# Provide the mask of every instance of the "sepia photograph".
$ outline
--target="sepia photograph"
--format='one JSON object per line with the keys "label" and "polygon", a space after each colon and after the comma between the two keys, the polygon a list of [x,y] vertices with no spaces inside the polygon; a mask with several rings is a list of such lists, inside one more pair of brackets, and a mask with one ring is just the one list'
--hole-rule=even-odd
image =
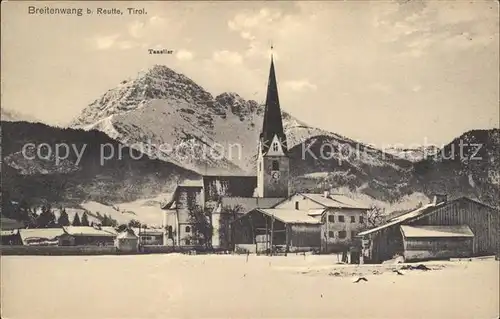
{"label": "sepia photograph", "polygon": [[499,0],[217,1],[1,1],[0,235],[0,317],[7,319],[145,319],[154,318],[287,319],[500,319],[500,125]]}

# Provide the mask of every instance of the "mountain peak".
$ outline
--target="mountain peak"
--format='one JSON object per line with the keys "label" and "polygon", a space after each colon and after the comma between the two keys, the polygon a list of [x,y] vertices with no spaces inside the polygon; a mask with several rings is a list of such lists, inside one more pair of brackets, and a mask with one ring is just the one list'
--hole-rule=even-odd
{"label": "mountain peak", "polygon": [[139,72],[136,78],[122,81],[117,87],[109,90],[84,109],[79,117],[71,123],[73,126],[80,127],[95,123],[105,118],[123,113],[146,106],[151,100],[164,100],[173,102],[183,101],[196,104],[203,104],[213,100],[213,96],[193,81],[184,75],[176,72],[165,65],[156,65],[144,71]]}

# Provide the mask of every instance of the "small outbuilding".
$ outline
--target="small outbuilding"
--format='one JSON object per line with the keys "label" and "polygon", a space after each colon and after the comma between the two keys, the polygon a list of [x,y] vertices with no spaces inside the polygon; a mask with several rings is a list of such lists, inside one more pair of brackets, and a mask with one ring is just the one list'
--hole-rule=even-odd
{"label": "small outbuilding", "polygon": [[308,215],[306,211],[283,209],[254,209],[237,219],[232,223],[233,229],[232,234],[236,249],[242,249],[251,252],[280,252],[278,251],[289,252],[310,251],[319,250],[321,246],[321,221]]}
{"label": "small outbuilding", "polygon": [[116,234],[114,234],[96,227],[84,226],[62,226],[65,233],[73,237],[74,237],[74,245],[81,246],[114,246],[114,239],[116,238]]}
{"label": "small outbuilding", "polygon": [[403,254],[406,261],[413,261],[437,258],[467,257],[473,255],[473,243],[474,235],[468,225],[448,226],[417,226],[401,225],[400,228],[403,239]]}
{"label": "small outbuilding", "polygon": [[500,213],[498,209],[465,197],[461,197],[448,202],[446,195],[436,195],[432,202],[417,209],[390,219],[383,225],[362,232],[357,235],[362,241],[363,263],[379,263],[391,259],[395,256],[405,256],[405,260],[418,260],[445,259],[455,257],[465,257],[495,255],[499,253]]}
{"label": "small outbuilding", "polygon": [[128,229],[118,234],[115,240],[115,247],[116,247],[118,251],[125,252],[137,252],[138,248],[139,241],[139,237],[135,234],[133,230]]}

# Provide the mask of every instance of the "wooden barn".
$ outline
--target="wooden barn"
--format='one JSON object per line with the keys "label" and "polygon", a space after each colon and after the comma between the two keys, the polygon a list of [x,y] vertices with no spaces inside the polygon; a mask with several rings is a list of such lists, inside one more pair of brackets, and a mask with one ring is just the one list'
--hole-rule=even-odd
{"label": "wooden barn", "polygon": [[386,224],[357,234],[362,240],[363,257],[365,262],[378,263],[392,258],[397,255],[405,257],[409,261],[488,255],[498,254],[499,248],[499,214],[499,210],[471,199],[463,197],[448,202],[445,195],[434,196],[433,202],[420,208],[388,220]]}
{"label": "wooden barn", "polygon": [[319,219],[309,216],[306,211],[283,209],[264,209],[256,208],[247,213],[233,222],[232,233],[236,251],[238,249],[250,252],[288,252],[311,251],[319,251],[321,244],[321,222]]}

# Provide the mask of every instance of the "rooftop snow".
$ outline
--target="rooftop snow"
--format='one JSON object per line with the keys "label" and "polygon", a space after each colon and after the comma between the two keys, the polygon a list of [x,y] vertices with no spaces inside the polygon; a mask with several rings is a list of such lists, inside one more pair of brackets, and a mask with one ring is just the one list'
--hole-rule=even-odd
{"label": "rooftop snow", "polygon": [[406,238],[417,237],[475,237],[469,226],[465,225],[441,226],[413,226],[401,225],[400,227],[403,234]]}
{"label": "rooftop snow", "polygon": [[299,193],[302,195],[312,200],[325,207],[334,208],[345,208],[364,209],[368,210],[369,207],[350,198],[344,195],[338,194],[329,194],[326,198],[323,194],[303,193]]}
{"label": "rooftop snow", "polygon": [[259,211],[269,216],[275,217],[277,219],[287,224],[321,224],[321,222],[313,217],[309,216],[307,211],[296,210],[290,209],[256,209]]}

